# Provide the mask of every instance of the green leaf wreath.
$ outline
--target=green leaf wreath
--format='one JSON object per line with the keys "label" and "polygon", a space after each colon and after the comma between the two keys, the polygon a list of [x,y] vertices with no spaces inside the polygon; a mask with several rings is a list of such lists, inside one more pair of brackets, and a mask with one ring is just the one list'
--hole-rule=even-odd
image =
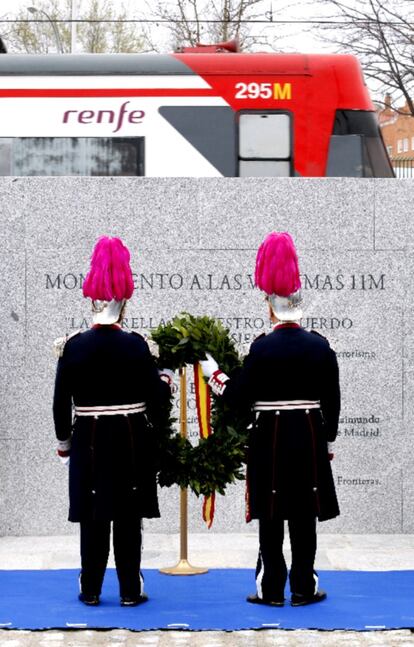
{"label": "green leaf wreath", "polygon": [[[211,421],[213,432],[208,438],[200,440],[197,446],[193,447],[189,441],[172,430],[171,408],[166,414],[168,421],[166,434],[161,434],[159,450],[160,458],[158,479],[161,486],[169,486],[175,483],[183,487],[189,487],[197,495],[209,495],[216,491],[223,495],[227,484],[244,479],[243,468],[247,438],[247,421],[229,410],[223,399],[212,394]],[[159,346],[159,366],[174,370],[203,359],[207,351],[214,357],[223,371],[230,376],[241,367],[241,360],[227,330],[217,321],[207,316],[196,317],[183,312],[165,325],[160,326],[152,332],[151,337]]]}

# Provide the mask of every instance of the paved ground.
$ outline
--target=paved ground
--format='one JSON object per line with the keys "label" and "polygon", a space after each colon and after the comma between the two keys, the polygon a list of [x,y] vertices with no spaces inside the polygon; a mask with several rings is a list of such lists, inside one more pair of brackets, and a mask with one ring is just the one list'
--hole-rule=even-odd
{"label": "paved ground", "polygon": [[106,632],[85,631],[79,632],[61,632],[51,631],[38,633],[34,632],[12,631],[0,635],[0,647],[150,647],[305,647],[414,647],[414,635],[408,631],[359,633],[355,632],[279,631],[270,630],[266,631],[216,632],[159,632],[137,633],[117,630]]}
{"label": "paved ground", "polygon": [[[296,647],[414,647],[414,633],[408,630],[363,632],[341,631],[326,632],[318,631],[290,631],[276,630],[225,632],[201,632],[169,631],[133,632],[120,630],[106,631],[50,631],[36,632],[0,630],[0,647],[133,647],[271,647],[275,646]],[[414,570],[414,535],[319,535],[317,569]],[[74,536],[62,537],[39,537],[0,538],[0,569],[75,568],[79,566],[78,547],[78,538]],[[257,549],[257,539],[254,533],[240,535],[206,534],[191,535],[189,542],[189,559],[194,564],[215,567],[254,567]],[[143,568],[156,568],[173,564],[177,561],[179,538],[175,535],[145,535]]]}

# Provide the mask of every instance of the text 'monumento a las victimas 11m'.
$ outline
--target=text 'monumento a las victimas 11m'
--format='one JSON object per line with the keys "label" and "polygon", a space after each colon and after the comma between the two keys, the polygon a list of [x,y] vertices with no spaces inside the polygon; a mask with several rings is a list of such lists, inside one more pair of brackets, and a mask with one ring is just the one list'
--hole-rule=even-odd
{"label": "text 'monumento a las victimas 11m'", "polygon": [[[333,467],[342,516],[321,526],[322,532],[389,533],[414,532],[413,424],[414,420],[413,325],[413,220],[414,184],[405,180],[228,178],[187,179],[111,178],[1,178],[1,276],[3,301],[0,346],[1,361],[0,474],[0,534],[20,535],[61,534],[77,530],[67,522],[67,474],[56,458],[51,406],[56,363],[51,349],[54,338],[92,325],[88,301],[82,298],[81,284],[88,267],[90,250],[100,234],[121,236],[131,250],[136,290],[126,312],[125,328],[145,333],[182,311],[217,317],[227,328],[243,353],[255,337],[270,330],[263,296],[253,285],[255,251],[266,234],[273,230],[290,231],[298,248],[304,295],[303,326],[325,335],[338,354],[342,383],[343,405]],[[244,482],[228,488],[227,496],[217,498],[213,532],[244,532],[251,528],[244,523]],[[161,491],[161,519],[145,524],[151,532],[178,532],[178,491],[174,488]],[[207,532],[201,518],[202,500],[190,499],[190,532]],[[188,431],[197,443],[194,386],[188,383]]]}

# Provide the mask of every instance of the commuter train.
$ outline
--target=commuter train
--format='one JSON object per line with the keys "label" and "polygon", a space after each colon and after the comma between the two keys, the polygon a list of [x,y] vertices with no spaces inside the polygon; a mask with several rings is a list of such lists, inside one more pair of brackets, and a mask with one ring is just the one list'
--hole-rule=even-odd
{"label": "commuter train", "polygon": [[222,47],[201,47],[170,55],[149,54],[19,55],[5,54],[0,56],[0,175],[27,176],[43,175],[142,176],[317,177],[329,176],[392,177],[393,173],[379,130],[374,106],[369,96],[358,61],[350,55],[319,55],[228,52],[225,43]]}

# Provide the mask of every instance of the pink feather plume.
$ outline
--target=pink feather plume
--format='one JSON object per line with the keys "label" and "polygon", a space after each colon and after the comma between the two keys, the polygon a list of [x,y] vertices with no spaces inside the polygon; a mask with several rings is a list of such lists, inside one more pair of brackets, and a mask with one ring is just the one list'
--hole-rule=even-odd
{"label": "pink feather plume", "polygon": [[134,288],[132,274],[129,262],[130,260],[130,255],[129,251],[119,238],[112,238],[104,236],[97,241],[92,255],[90,270],[86,277],[83,286],[83,293],[85,297],[89,297],[93,300],[101,300],[110,301],[114,298],[118,301],[131,298]]}
{"label": "pink feather plume", "polygon": [[301,285],[297,255],[295,247],[291,236],[287,233],[272,232],[267,236],[258,249],[256,260],[255,279],[256,286],[267,294],[286,297],[300,289]]}

